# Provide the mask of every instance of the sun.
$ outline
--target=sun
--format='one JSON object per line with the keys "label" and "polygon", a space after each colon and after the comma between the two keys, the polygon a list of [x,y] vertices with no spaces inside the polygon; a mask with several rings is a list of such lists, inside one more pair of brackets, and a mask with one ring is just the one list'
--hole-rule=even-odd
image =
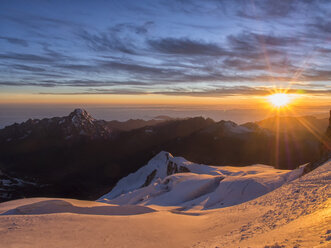
{"label": "sun", "polygon": [[278,108],[283,107],[289,104],[290,100],[290,98],[288,94],[284,93],[276,93],[271,95],[270,96],[269,94],[268,99],[273,106]]}

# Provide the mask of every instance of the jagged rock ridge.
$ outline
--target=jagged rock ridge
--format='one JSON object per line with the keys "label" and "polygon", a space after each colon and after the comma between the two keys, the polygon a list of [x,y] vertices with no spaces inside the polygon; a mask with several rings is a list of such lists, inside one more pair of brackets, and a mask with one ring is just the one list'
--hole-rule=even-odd
{"label": "jagged rock ridge", "polygon": [[0,142],[4,140],[8,142],[15,140],[22,140],[31,137],[54,137],[67,139],[71,139],[76,137],[83,136],[88,137],[92,139],[101,138],[106,138],[110,137],[112,133],[112,129],[107,126],[105,121],[95,120],[86,110],[82,109],[76,109],[67,116],[61,117],[45,118],[40,120],[38,119],[30,119],[20,124],[15,124],[8,126],[1,130],[0,135]]}

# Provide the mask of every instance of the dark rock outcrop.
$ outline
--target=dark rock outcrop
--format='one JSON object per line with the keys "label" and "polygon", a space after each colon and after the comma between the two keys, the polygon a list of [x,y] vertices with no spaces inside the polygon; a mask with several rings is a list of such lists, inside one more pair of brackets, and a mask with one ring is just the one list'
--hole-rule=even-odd
{"label": "dark rock outcrop", "polygon": [[141,187],[141,188],[144,187],[148,186],[152,181],[154,178],[157,172],[157,171],[156,169],[152,171],[147,177],[144,183]]}
{"label": "dark rock outcrop", "polygon": [[176,173],[180,173],[189,172],[191,171],[187,168],[183,166],[179,166],[175,163],[173,161],[169,161],[167,165],[167,175],[171,175]]}

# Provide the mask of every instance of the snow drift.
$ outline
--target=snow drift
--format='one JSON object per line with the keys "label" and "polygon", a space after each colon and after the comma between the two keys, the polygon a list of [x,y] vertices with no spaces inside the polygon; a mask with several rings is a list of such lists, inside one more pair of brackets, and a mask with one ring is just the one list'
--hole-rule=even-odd
{"label": "snow drift", "polygon": [[88,201],[69,199],[60,199],[36,198],[32,198],[28,200],[19,200],[13,201],[17,205],[13,208],[9,208],[8,210],[2,211],[0,210],[0,215],[38,215],[51,214],[68,213],[90,215],[134,215],[151,213],[156,211],[152,209],[144,206],[119,206],[100,203]]}

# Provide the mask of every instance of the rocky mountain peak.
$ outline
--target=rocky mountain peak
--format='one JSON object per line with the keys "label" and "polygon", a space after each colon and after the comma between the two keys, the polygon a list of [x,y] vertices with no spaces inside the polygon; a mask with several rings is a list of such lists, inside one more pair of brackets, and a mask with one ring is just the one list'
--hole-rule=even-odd
{"label": "rocky mountain peak", "polygon": [[87,123],[92,124],[95,120],[85,109],[77,108],[78,109],[74,109],[74,111],[69,114],[69,118],[70,117],[72,122],[75,126],[80,125],[84,124],[82,123]]}
{"label": "rocky mountain peak", "polygon": [[79,118],[90,119],[94,120],[94,119],[85,109],[77,108],[75,109],[74,110],[74,111],[69,114],[70,117],[74,117],[75,116]]}

